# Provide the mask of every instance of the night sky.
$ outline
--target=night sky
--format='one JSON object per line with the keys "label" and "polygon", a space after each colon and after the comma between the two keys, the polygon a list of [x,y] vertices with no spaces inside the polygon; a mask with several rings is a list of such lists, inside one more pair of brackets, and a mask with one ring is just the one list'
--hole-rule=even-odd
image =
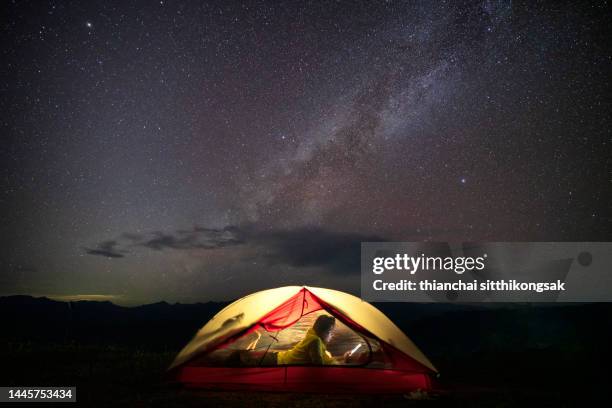
{"label": "night sky", "polygon": [[124,305],[163,300],[187,302],[230,299],[260,289],[287,284],[311,284],[359,293],[359,242],[371,240],[612,241],[611,88],[611,10],[607,2],[467,2],[283,2],[121,1],[2,1],[0,193],[0,294],[28,294],[72,298],[108,299]]}

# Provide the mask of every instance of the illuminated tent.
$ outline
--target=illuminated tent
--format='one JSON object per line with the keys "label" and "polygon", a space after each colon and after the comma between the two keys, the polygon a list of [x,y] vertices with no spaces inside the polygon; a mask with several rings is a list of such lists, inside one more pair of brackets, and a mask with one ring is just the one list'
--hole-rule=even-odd
{"label": "illuminated tent", "polygon": [[[355,296],[335,290],[311,287],[288,286],[258,292],[239,299],[216,314],[179,353],[170,367],[174,379],[188,387],[216,389],[309,392],[402,392],[431,389],[431,375],[438,372],[430,361],[394,323],[375,307]],[[320,314],[328,314],[335,317],[337,323],[327,349],[334,356],[341,356],[348,350],[359,350],[357,361],[335,365],[284,365],[268,364],[266,354],[289,349],[301,340]],[[236,364],[236,353],[247,353],[254,356],[252,365]]]}

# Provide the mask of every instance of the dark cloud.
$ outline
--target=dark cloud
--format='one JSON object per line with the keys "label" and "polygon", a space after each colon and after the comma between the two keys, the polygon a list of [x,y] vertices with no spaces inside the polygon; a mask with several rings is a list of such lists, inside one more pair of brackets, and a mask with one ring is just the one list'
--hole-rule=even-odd
{"label": "dark cloud", "polygon": [[362,242],[379,241],[387,241],[381,237],[351,233],[338,233],[318,228],[283,230],[268,232],[260,234],[258,239],[253,239],[254,243],[267,247],[265,258],[272,264],[285,264],[296,267],[326,267],[333,273],[346,274],[358,274],[360,270],[360,254]]}
{"label": "dark cloud", "polygon": [[[140,236],[140,240],[135,239],[136,235],[128,233],[121,234],[123,238],[128,238],[127,246],[137,246],[159,251],[166,249],[182,250],[201,249],[205,250],[242,245],[249,245],[260,249],[258,257],[262,258],[270,265],[287,265],[295,267],[325,267],[336,273],[359,273],[359,267],[361,242],[387,240],[377,236],[352,233],[340,233],[320,228],[306,228],[278,230],[262,230],[252,224],[242,226],[231,226],[221,229],[198,227],[188,230],[179,230],[172,232],[157,231],[147,235]],[[111,257],[123,257],[127,250],[121,249],[118,241],[111,240],[99,243],[96,249],[86,249],[87,254]]]}
{"label": "dark cloud", "polygon": [[84,248],[85,252],[90,255],[94,255],[101,256],[109,258],[122,258],[126,252],[117,248],[119,244],[116,240],[108,240],[102,242],[98,244],[96,248]]}
{"label": "dark cloud", "polygon": [[221,229],[213,229],[200,227],[196,227],[192,230],[179,230],[174,233],[157,232],[153,233],[153,237],[137,244],[154,250],[173,249],[212,249],[229,246],[238,245],[243,243],[232,230],[227,228]]}
{"label": "dark cloud", "polygon": [[142,247],[158,251],[166,249],[184,250],[195,249],[212,249],[230,246],[239,245],[243,243],[242,238],[239,237],[239,230],[234,227],[229,227],[221,229],[215,229],[200,227],[195,227],[190,230],[179,230],[172,232],[164,232],[158,231],[148,234],[136,234],[127,232],[122,234],[118,239],[105,241],[98,244],[95,249],[87,248],[83,248],[87,254],[103,256],[115,258],[122,257],[127,253],[126,247]]}

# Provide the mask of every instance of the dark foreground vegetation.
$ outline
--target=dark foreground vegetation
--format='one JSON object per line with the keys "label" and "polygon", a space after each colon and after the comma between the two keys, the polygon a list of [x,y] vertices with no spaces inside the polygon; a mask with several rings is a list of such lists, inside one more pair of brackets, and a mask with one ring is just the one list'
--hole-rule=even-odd
{"label": "dark foreground vegetation", "polygon": [[388,395],[382,396],[281,394],[189,391],[165,381],[165,371],[177,352],[204,322],[224,305],[220,304],[172,305],[163,303],[133,308],[124,308],[105,302],[74,302],[70,304],[26,297],[0,298],[0,317],[3,321],[0,384],[29,386],[76,385],[79,406],[156,406],[160,407],[243,406],[313,407],[324,406],[485,406],[498,407],[521,406],[564,406],[605,405],[610,399],[610,375],[607,365],[610,360],[612,306],[605,304],[575,305],[508,305],[500,307],[402,304],[378,304],[423,350],[440,370],[440,390],[432,395]]}

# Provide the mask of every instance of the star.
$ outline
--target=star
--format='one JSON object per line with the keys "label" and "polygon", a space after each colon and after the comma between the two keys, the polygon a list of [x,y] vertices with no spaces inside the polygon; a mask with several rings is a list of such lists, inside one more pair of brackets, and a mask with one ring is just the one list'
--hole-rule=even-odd
{"label": "star", "polygon": [[[0,223],[0,240],[4,240],[0,263],[32,262],[31,293],[47,291],[42,277],[67,282],[64,291],[103,287],[118,293],[126,290],[125,276],[144,299],[180,299],[191,278],[177,276],[176,285],[165,285],[163,275],[186,264],[200,271],[225,270],[243,282],[233,290],[245,294],[255,287],[286,284],[274,279],[259,280],[246,266],[252,258],[270,278],[287,270],[342,287],[345,277],[338,262],[302,261],[313,241],[321,241],[323,257],[334,247],[344,260],[344,243],[336,242],[335,233],[391,239],[605,240],[610,210],[602,198],[610,183],[608,157],[610,119],[605,102],[607,59],[601,56],[610,29],[593,5],[540,5],[532,16],[532,7],[504,2],[391,4],[365,1],[362,8],[341,2],[329,8],[289,1],[263,0],[244,6],[232,3],[204,6],[188,1],[178,7],[165,0],[137,1],[104,6],[85,1],[80,7],[41,6],[25,7],[5,1],[12,22],[4,29],[6,74],[0,75],[0,88],[11,96],[3,106],[2,125],[7,141],[1,150],[0,205],[6,222]],[[227,228],[243,243],[214,248],[195,239],[188,226],[199,224],[205,237]],[[105,273],[109,258],[80,250],[113,241],[130,252],[113,264],[112,277]],[[215,298],[222,281],[211,279],[189,292]]]}

